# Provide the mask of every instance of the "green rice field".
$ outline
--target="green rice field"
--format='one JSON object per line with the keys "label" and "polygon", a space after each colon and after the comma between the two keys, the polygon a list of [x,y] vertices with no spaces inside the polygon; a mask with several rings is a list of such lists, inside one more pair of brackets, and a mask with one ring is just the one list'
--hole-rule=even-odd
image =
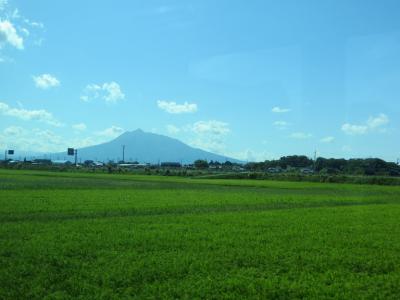
{"label": "green rice field", "polygon": [[382,186],[252,180],[195,179],[183,178],[130,175],[67,173],[36,171],[14,171],[0,170],[0,299],[400,299],[400,186]]}

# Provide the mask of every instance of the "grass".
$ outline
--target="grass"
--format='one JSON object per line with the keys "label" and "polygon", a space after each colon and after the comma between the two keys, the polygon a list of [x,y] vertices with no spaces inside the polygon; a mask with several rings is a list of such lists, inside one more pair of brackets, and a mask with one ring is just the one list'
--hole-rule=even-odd
{"label": "grass", "polygon": [[175,178],[171,177],[58,173],[31,171],[3,171],[0,176],[0,299],[244,299],[334,298],[339,299],[398,299],[400,294],[400,187],[296,182]]}

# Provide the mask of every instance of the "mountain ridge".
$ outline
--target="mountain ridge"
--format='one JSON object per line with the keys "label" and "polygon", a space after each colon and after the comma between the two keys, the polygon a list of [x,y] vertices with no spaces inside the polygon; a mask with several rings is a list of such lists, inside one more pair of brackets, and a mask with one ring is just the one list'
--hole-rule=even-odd
{"label": "mountain ridge", "polygon": [[192,163],[198,159],[202,159],[223,162],[228,160],[232,162],[241,162],[240,160],[192,147],[175,138],[155,133],[145,132],[141,128],[131,131],[127,131],[110,141],[96,145],[80,148],[78,148],[78,159],[82,161],[85,160],[108,161],[122,161],[122,147],[125,146],[125,161],[137,161],[143,163],[176,162],[185,163]]}

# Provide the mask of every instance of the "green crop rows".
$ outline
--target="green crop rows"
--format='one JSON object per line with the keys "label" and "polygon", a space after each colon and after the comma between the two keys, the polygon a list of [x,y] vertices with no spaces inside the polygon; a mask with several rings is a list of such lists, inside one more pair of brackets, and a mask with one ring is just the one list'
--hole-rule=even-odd
{"label": "green crop rows", "polygon": [[0,299],[291,299],[295,298],[378,299],[400,299],[400,187],[338,184],[298,183],[240,180],[212,180],[146,176],[75,174],[2,170],[0,174]]}

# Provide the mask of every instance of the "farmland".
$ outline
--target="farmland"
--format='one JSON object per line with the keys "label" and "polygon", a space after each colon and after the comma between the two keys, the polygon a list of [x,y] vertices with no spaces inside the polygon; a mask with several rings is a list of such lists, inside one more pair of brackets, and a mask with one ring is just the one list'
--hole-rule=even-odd
{"label": "farmland", "polygon": [[0,171],[0,299],[153,299],[220,299],[248,299],[337,298],[398,299],[400,293],[400,187],[254,180],[200,179],[155,176],[58,173],[39,171]]}

